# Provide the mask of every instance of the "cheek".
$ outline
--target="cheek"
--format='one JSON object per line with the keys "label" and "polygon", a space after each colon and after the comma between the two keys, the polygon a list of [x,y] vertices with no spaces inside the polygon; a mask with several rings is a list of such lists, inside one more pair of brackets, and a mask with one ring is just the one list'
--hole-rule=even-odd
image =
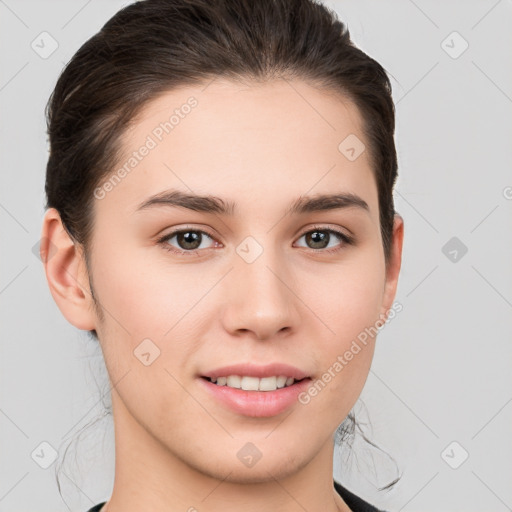
{"label": "cheek", "polygon": [[367,378],[373,356],[375,343],[375,327],[378,323],[384,288],[384,266],[378,257],[378,251],[369,251],[352,262],[340,266],[338,271],[331,273],[328,280],[326,275],[316,281],[325,283],[323,295],[316,286],[316,292],[312,299],[311,308],[317,312],[328,329],[325,336],[318,338],[323,347],[317,352],[321,357],[322,372],[313,394],[322,392],[322,401],[329,406],[335,416],[341,413],[342,419],[355,402],[361,391]]}
{"label": "cheek", "polygon": [[[106,317],[101,338],[106,363],[113,383],[122,378],[128,370],[130,382],[139,382],[135,389],[131,389],[126,397],[134,408],[146,402],[159,410],[168,410],[170,403],[183,401],[187,396],[177,382],[183,382],[189,377],[186,373],[189,362],[201,343],[201,336],[195,335],[198,328],[198,316],[205,306],[201,299],[214,285],[219,276],[193,271],[192,264],[184,267],[162,264],[162,258],[149,259],[141,250],[139,257],[136,251],[116,251],[108,249],[97,262],[98,292]],[[152,393],[149,402],[146,390],[159,390],[158,396]],[[165,403],[157,404],[161,399]]]}
{"label": "cheek", "polygon": [[[117,251],[110,248],[97,261],[98,294],[105,311],[106,318],[102,339],[105,362],[113,384],[119,381],[116,390],[126,408],[149,430],[160,428],[167,430],[179,429],[180,425],[187,424],[185,411],[197,405],[179,384],[184,381],[181,370],[186,367],[185,363],[195,349],[194,340],[184,334],[190,318],[186,315],[204,293],[205,283],[197,290],[198,283],[191,283],[189,275],[170,267],[166,269],[148,258],[138,257],[136,251]],[[151,418],[151,425],[145,423],[145,418]],[[179,408],[171,406],[176,403],[181,404]]]}
{"label": "cheek", "polygon": [[338,341],[339,350],[366,329],[374,325],[378,319],[382,303],[384,288],[384,266],[376,256],[369,253],[367,258],[359,258],[352,263],[340,266],[338,271],[330,271],[329,275],[318,279],[317,283],[324,282],[323,293],[316,287],[316,292],[312,297],[314,308],[319,312],[326,325],[331,329],[331,338]]}
{"label": "cheek", "polygon": [[148,258],[144,252],[131,249],[124,254],[117,253],[111,250],[105,252],[104,257],[98,265],[98,282],[102,305],[111,312],[116,321],[111,316],[108,320],[110,324],[116,324],[115,328],[124,332],[123,337],[129,332],[134,341],[146,338],[161,340],[167,335],[171,337],[173,328],[179,329],[179,322],[191,311],[204,294],[214,283],[214,276],[210,279],[204,273],[191,271],[188,265],[184,271],[180,266],[162,263],[162,257]]}

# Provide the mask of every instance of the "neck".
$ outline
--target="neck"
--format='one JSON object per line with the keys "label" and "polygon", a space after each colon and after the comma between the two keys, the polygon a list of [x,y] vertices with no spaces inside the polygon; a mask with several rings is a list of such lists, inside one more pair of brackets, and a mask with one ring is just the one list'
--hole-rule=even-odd
{"label": "neck", "polygon": [[[351,511],[334,489],[333,482],[333,452],[334,446],[331,435],[316,456],[305,465],[290,473],[286,467],[269,469],[259,473],[259,478],[253,479],[237,477],[235,473],[236,469],[225,471],[221,478],[215,476],[190,465],[173,454],[131,416],[120,400],[115,399],[113,392],[114,422],[116,446],[115,475],[112,496],[101,512],[139,512],[146,509],[155,512],[200,512],[204,510],[211,512],[259,512],[263,510],[273,510],[281,512],[295,512],[307,510],[321,510],[326,512]],[[283,463],[290,468],[294,459],[289,457]]]}

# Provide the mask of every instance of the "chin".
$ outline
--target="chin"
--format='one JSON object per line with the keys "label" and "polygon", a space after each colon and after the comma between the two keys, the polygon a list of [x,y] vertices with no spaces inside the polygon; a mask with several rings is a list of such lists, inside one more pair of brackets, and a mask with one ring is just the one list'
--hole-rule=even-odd
{"label": "chin", "polygon": [[224,474],[221,478],[225,481],[236,484],[261,484],[275,481],[276,480],[282,480],[295,473],[299,469],[292,467],[282,468],[267,465],[259,468],[232,468],[230,473],[225,478]]}
{"label": "chin", "polygon": [[215,479],[236,484],[259,484],[284,479],[292,475],[304,467],[308,464],[308,459],[298,460],[294,458],[284,456],[276,450],[271,457],[263,455],[255,464],[250,467],[245,466],[235,455],[234,462],[232,458],[227,459],[217,460],[215,467],[196,467],[195,469]]}

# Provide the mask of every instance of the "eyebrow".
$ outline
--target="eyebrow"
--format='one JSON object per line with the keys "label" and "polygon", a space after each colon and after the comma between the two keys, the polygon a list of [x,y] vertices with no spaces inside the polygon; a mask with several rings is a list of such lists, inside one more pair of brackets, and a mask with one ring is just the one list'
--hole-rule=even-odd
{"label": "eyebrow", "polygon": [[[155,207],[179,207],[200,212],[230,216],[235,215],[237,210],[236,203],[224,200],[218,197],[210,195],[203,196],[190,193],[186,193],[178,190],[168,190],[152,196],[140,204],[136,210],[136,212]],[[336,194],[318,194],[314,196],[302,196],[295,200],[286,210],[285,214],[301,214],[320,211],[334,210],[348,208],[357,208],[365,211],[369,213],[369,206],[362,198],[352,193],[338,193]]]}

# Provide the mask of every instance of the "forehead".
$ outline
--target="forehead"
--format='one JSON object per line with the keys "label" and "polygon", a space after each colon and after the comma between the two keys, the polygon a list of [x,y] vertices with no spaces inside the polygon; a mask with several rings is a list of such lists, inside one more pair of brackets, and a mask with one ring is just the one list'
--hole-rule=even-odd
{"label": "forehead", "polygon": [[[122,137],[122,156],[114,172],[124,169],[122,177],[108,194],[126,213],[133,212],[144,198],[168,188],[180,189],[184,191],[235,197],[253,204],[258,200],[260,205],[284,195],[295,198],[308,192],[317,193],[332,192],[334,187],[351,192],[366,190],[368,204],[376,200],[376,188],[362,129],[362,120],[356,106],[339,94],[315,87],[302,81],[281,79],[263,83],[239,83],[216,79],[200,86],[183,87],[162,93],[143,108]],[[361,153],[354,160],[353,153],[346,153],[347,148]]]}

